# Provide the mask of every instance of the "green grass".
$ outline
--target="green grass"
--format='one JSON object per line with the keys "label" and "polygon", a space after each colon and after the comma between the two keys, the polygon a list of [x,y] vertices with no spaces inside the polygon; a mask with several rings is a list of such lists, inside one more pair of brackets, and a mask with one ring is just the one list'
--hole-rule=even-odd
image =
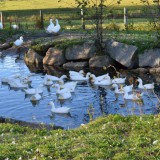
{"label": "green grass", "polygon": [[[4,4],[1,4],[0,6],[0,10],[16,10],[33,9],[39,9],[52,8],[56,8],[63,7],[61,8],[72,7],[76,7],[75,0],[63,0],[63,2],[59,3],[58,4],[58,0],[46,0],[48,1],[41,0],[10,0],[5,0]],[[137,5],[143,5],[140,2],[140,0],[136,0],[132,1],[128,0],[122,0],[121,4],[119,5],[117,5],[116,0],[109,0],[108,3],[109,4],[111,4],[117,7],[131,6],[130,7]]]}
{"label": "green grass", "polygon": [[0,159],[6,159],[4,158],[15,159],[19,159],[20,157],[23,159],[39,159],[43,160],[54,159],[72,159],[76,160],[83,159],[89,160],[90,159],[102,159],[125,160],[136,160],[140,159],[149,160],[160,160],[160,154],[160,115],[136,116],[123,117],[118,115],[108,115],[110,116],[103,117],[91,122],[87,125],[81,126],[80,128],[73,130],[54,130],[50,131],[43,129],[37,129],[33,130],[29,128],[11,124],[0,124]]}

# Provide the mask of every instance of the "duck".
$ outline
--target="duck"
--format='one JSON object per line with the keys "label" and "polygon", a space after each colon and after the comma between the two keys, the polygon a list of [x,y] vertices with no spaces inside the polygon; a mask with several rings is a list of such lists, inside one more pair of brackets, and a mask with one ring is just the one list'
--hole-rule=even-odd
{"label": "duck", "polygon": [[60,31],[61,27],[58,22],[58,19],[54,20],[56,21],[56,24],[52,30],[53,33],[58,33]]}
{"label": "duck", "polygon": [[42,97],[38,92],[38,89],[36,89],[36,93],[30,97],[30,101],[35,102],[35,101],[39,101]]}
{"label": "duck", "polygon": [[114,78],[113,80],[112,78],[112,83],[121,84],[125,83],[126,78]]}
{"label": "duck", "polygon": [[47,104],[52,107],[51,110],[51,112],[56,113],[62,114],[66,114],[70,112],[70,108],[68,107],[62,107],[56,108],[54,103],[55,102],[51,101]]}
{"label": "duck", "polygon": [[53,25],[52,19],[50,19],[50,23],[46,30],[47,33],[52,33],[54,31],[52,31],[54,27],[54,23]]}
{"label": "duck", "polygon": [[140,89],[154,89],[154,82],[152,83],[143,85],[143,82],[141,78],[138,78],[137,81],[139,82],[138,87]]}
{"label": "duck", "polygon": [[68,88],[70,92],[74,92],[78,82],[77,81],[67,82],[65,84],[63,80],[59,80],[58,83],[59,84],[61,89],[64,88]]}
{"label": "duck", "polygon": [[67,88],[60,89],[60,85],[59,84],[56,84],[52,85],[52,87],[56,87],[57,88],[56,92],[58,99],[67,99],[71,98],[72,95],[71,94],[70,90]]}
{"label": "duck", "polygon": [[91,74],[89,71],[86,75],[87,76],[81,75],[74,75],[76,76],[70,75],[70,80],[77,81],[85,81],[89,80],[89,78]]}
{"label": "duck", "polygon": [[14,44],[14,45],[18,47],[22,45],[23,43],[23,36],[19,36],[21,37],[15,41]]}
{"label": "duck", "polygon": [[117,84],[113,84],[112,87],[116,89],[113,91],[117,94],[123,94],[124,92],[123,88],[122,87],[119,89],[118,90],[118,85]]}
{"label": "duck", "polygon": [[9,79],[8,81],[8,85],[9,84],[11,88],[28,88],[28,84],[26,84],[20,81],[20,79]]}

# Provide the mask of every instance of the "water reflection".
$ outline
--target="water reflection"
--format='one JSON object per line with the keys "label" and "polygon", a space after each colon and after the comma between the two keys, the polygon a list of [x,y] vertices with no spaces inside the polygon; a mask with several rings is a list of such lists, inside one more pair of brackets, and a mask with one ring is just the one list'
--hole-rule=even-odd
{"label": "water reflection", "polygon": [[[140,75],[133,73],[124,72],[123,75],[128,78],[137,76],[141,77],[144,81],[144,83],[149,83],[153,81],[155,82],[155,93],[152,91],[145,91],[141,101],[124,100],[123,96],[115,94],[111,86],[95,86],[87,82],[82,82],[78,83],[77,87],[74,93],[72,93],[72,98],[67,100],[57,100],[56,89],[49,86],[43,86],[44,91],[42,95],[43,98],[37,102],[30,102],[30,95],[26,95],[23,89],[19,89],[11,88],[6,84],[3,83],[0,89],[0,104],[1,116],[9,118],[13,118],[30,122],[34,122],[50,124],[54,124],[58,126],[61,126],[67,129],[70,128],[74,128],[79,126],[83,123],[87,123],[91,120],[99,116],[111,114],[120,114],[124,116],[135,114],[137,115],[146,114],[157,114],[159,111],[159,105],[156,95],[159,95],[160,91],[159,82],[159,76],[151,75]],[[43,81],[44,76],[46,73],[49,74],[54,75],[59,77],[64,74],[69,74],[61,68],[56,68],[51,66],[35,65],[25,65],[23,61],[19,61],[15,63],[14,58],[10,57],[6,57],[0,60],[0,77],[10,76],[10,75],[19,73],[22,75],[26,75],[32,72],[37,73],[31,77],[32,81],[29,87],[36,87],[40,85]],[[54,114],[51,112],[51,108],[47,105],[49,101],[54,100],[56,106],[66,106],[71,108],[70,114]],[[132,83],[131,79],[128,83]]]}

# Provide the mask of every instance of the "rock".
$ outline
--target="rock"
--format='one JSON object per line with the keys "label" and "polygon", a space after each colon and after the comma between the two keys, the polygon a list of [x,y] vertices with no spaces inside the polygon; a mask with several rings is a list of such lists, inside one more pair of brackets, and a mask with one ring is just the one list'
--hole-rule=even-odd
{"label": "rock", "polygon": [[93,69],[94,68],[102,68],[106,67],[106,68],[110,65],[115,65],[115,64],[114,60],[109,57],[110,56],[104,55],[106,56],[98,56],[92,57],[89,61],[89,68]]}
{"label": "rock", "polygon": [[149,71],[151,74],[158,73],[160,73],[160,67],[156,68],[150,68]]}
{"label": "rock", "polygon": [[63,52],[63,50],[55,48],[49,48],[47,52],[46,51],[46,55],[43,60],[43,64],[56,66],[60,66],[66,62],[65,56]]}
{"label": "rock", "polygon": [[105,50],[106,54],[108,54],[115,60],[124,66],[128,68],[132,68],[137,66],[138,64],[138,60],[136,55],[137,47],[132,45],[129,45],[122,43],[111,40],[107,41],[106,40]]}
{"label": "rock", "polygon": [[153,49],[145,50],[144,53],[139,55],[139,66],[142,67],[160,67],[160,49],[158,48]]}
{"label": "rock", "polygon": [[0,45],[0,50],[4,50],[10,48],[12,45],[11,44],[6,42],[7,43],[1,44]]}
{"label": "rock", "polygon": [[146,68],[135,68],[137,69],[132,69],[133,72],[138,73],[148,73],[150,71]]}
{"label": "rock", "polygon": [[24,60],[28,65],[28,63],[32,63],[37,64],[42,63],[43,59],[43,57],[41,56],[32,49],[29,49],[27,53],[25,55]]}
{"label": "rock", "polygon": [[67,70],[73,70],[78,71],[86,68],[86,66],[87,68],[89,64],[88,61],[84,61],[86,62],[70,62],[63,64],[63,68]]}
{"label": "rock", "polygon": [[18,57],[16,56],[21,55],[23,58],[23,55],[30,49],[27,47],[13,47],[2,51],[2,53],[4,56],[8,55]]}
{"label": "rock", "polygon": [[92,43],[85,43],[82,45],[75,45],[71,47],[69,47],[66,49],[65,56],[67,60],[87,60],[92,57],[96,54],[96,49],[94,44]]}

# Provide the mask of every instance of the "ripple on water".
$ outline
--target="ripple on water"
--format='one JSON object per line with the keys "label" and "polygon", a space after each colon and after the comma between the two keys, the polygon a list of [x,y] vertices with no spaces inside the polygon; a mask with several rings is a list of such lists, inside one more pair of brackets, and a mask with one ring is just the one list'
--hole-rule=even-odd
{"label": "ripple on water", "polygon": [[[93,86],[88,83],[78,83],[78,84],[74,93],[72,93],[72,98],[65,101],[58,101],[56,94],[56,89],[51,87],[44,87],[44,92],[42,96],[42,100],[35,104],[30,102],[30,96],[26,96],[23,90],[18,89],[11,89],[8,85],[2,84],[0,91],[0,104],[1,116],[9,118],[13,118],[30,122],[35,122],[49,124],[55,124],[64,127],[65,129],[78,127],[81,123],[85,123],[89,122],[90,116],[89,114],[93,114],[94,119],[95,118],[104,114],[120,114],[125,116],[134,114],[138,115],[143,114],[156,114],[157,110],[156,105],[158,102],[157,98],[153,92],[148,91],[144,93],[143,97],[143,103],[139,103],[131,101],[124,100],[122,95],[116,95],[113,91],[110,86],[104,87]],[[30,71],[24,63],[23,61],[15,62],[15,58],[11,57],[6,57],[0,61],[0,77],[7,77],[11,75],[19,73],[22,75],[26,75],[30,73]],[[51,113],[51,108],[47,105],[50,100],[54,100],[56,106],[60,107],[63,106],[67,106],[71,108],[70,114],[64,114],[66,115],[59,114],[55,114]],[[32,82],[30,87],[38,87],[43,81],[44,74],[38,73],[31,77]]]}

